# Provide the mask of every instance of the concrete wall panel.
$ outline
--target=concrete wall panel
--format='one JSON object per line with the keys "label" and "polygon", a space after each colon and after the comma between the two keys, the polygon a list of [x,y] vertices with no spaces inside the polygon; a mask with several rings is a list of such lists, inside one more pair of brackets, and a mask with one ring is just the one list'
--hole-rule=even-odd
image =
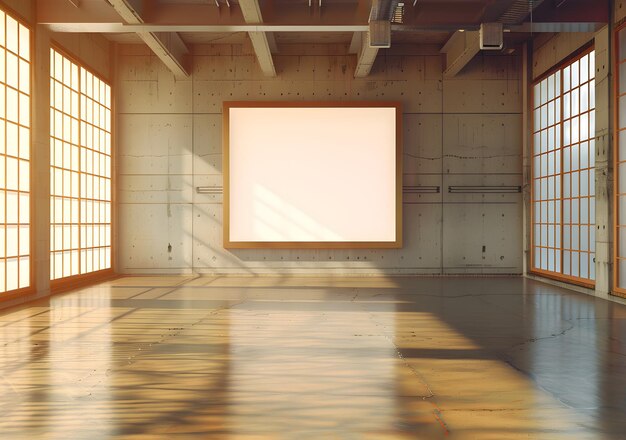
{"label": "concrete wall panel", "polygon": [[453,79],[444,81],[443,105],[444,109],[444,113],[510,113],[519,114],[521,107],[521,85],[520,81],[516,79],[506,80],[477,80],[471,79],[467,80]]}
{"label": "concrete wall panel", "polygon": [[443,131],[442,118],[440,114],[405,114],[403,121],[403,148],[404,156],[403,160],[404,172],[407,174],[440,174],[442,167],[442,159],[441,155]]}
{"label": "concrete wall panel", "polygon": [[[444,273],[516,273],[521,265],[522,255],[519,251],[522,244],[521,224],[522,220],[522,208],[519,203],[501,204],[460,204],[445,204],[443,211],[444,222],[443,230]],[[472,225],[472,233],[467,233],[466,225]]]}
{"label": "concrete wall panel", "polygon": [[561,33],[539,38],[536,42],[533,54],[532,77],[536,78],[556,65],[581,47],[590,42],[594,39],[594,33]]}
{"label": "concrete wall panel", "polygon": [[[117,98],[117,113],[158,113],[163,114],[192,113],[192,80],[176,80],[173,75],[161,62],[156,56],[150,56],[151,67],[142,65],[141,69],[135,70],[137,63],[133,62],[133,68],[121,67],[122,71],[127,70],[126,75],[135,74],[135,79],[119,79],[117,86],[118,91]],[[141,77],[143,71],[146,77]],[[125,58],[135,58],[131,56]],[[121,63],[123,67],[126,63]]]}
{"label": "concrete wall panel", "polygon": [[121,174],[118,183],[118,201],[123,204],[128,203],[153,203],[168,204],[191,203],[193,198],[192,175],[167,174],[157,175],[143,175]]}
{"label": "concrete wall panel", "polygon": [[615,0],[614,5],[614,22],[617,23],[626,18],[626,0]]}
{"label": "concrete wall panel", "polygon": [[150,54],[142,55],[138,55],[128,56],[128,61],[118,68],[117,75],[118,81],[158,81],[158,70],[159,66],[155,64]]}
{"label": "concrete wall panel", "polygon": [[349,272],[360,271],[375,271],[379,269],[399,273],[413,273],[418,270],[427,273],[439,273],[441,266],[441,205],[425,203],[419,204],[404,204],[404,216],[407,226],[404,231],[405,248],[399,251],[349,250],[336,251],[324,250],[258,250],[252,249],[226,250],[221,247],[222,239],[222,206],[218,203],[195,203],[193,221],[194,235],[193,253],[194,267],[199,270],[204,268],[204,274],[213,271],[220,273],[239,270],[243,273],[265,273],[276,270],[277,264],[314,273],[322,269],[344,270]]}
{"label": "concrete wall panel", "polygon": [[443,135],[443,169],[445,173],[474,173],[487,174],[496,172],[517,174],[521,171],[522,159],[522,130],[521,119],[518,114],[451,114],[444,116],[444,124],[447,128]]}
{"label": "concrete wall panel", "polygon": [[118,118],[118,134],[125,140],[124,148],[119,151],[119,164],[121,174],[147,174],[151,175],[164,174],[192,174],[192,165],[194,157],[192,153],[193,141],[193,119],[191,115],[169,114],[141,114],[121,114]]}
{"label": "concrete wall panel", "polygon": [[[508,218],[521,209],[521,195],[448,195],[446,185],[511,184],[521,181],[520,140],[516,138],[521,122],[519,63],[516,56],[487,56],[467,67],[466,78],[443,81],[441,57],[435,50],[399,47],[379,56],[369,78],[353,79],[356,57],[345,54],[345,47],[333,45],[300,46],[290,44],[274,57],[280,77],[267,79],[259,71],[252,50],[245,45],[193,46],[193,74],[189,80],[177,81],[161,66],[159,60],[139,48],[123,47],[119,49],[118,123],[120,222],[120,271],[131,273],[167,273],[176,272],[260,274],[265,273],[354,273],[422,274],[463,273],[477,269],[486,273],[521,273],[521,252],[521,216],[516,222]],[[400,100],[403,105],[404,167],[403,248],[395,250],[227,250],[222,247],[222,102],[226,100]],[[485,259],[473,249],[485,243],[490,253]],[[465,249],[471,257],[465,262],[458,257]],[[198,187],[210,190],[199,193]]]}
{"label": "concrete wall panel", "polygon": [[194,174],[216,174],[221,175],[222,165],[222,119],[221,114],[197,114],[193,116],[193,164]]}
{"label": "concrete wall panel", "polygon": [[521,78],[521,60],[519,56],[504,57],[500,59],[498,63],[493,63],[492,56],[486,53],[480,53],[472,59],[465,68],[460,71],[454,78],[456,80],[508,80]]}
{"label": "concrete wall panel", "polygon": [[120,243],[126,243],[125,247],[121,245],[119,251],[120,264],[127,271],[153,269],[163,269],[184,272],[192,268],[192,211],[191,204],[139,203],[120,205]]}

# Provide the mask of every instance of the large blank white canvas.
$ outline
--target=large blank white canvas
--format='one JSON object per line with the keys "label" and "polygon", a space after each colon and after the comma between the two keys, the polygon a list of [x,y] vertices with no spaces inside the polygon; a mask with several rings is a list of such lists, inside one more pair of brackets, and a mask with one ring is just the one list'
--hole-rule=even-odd
{"label": "large blank white canvas", "polygon": [[230,107],[228,117],[229,153],[229,242],[396,242],[396,107]]}

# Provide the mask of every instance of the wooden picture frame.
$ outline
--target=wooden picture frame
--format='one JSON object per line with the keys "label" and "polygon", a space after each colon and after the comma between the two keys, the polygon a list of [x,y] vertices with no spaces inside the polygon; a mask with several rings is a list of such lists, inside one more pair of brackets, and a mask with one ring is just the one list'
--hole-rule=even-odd
{"label": "wooden picture frame", "polygon": [[[402,248],[402,179],[403,175],[402,160],[402,106],[400,102],[394,101],[319,101],[313,102],[251,101],[228,101],[223,103],[223,128],[222,132],[223,152],[223,247],[227,249],[368,249]],[[395,156],[395,241],[237,241],[231,240],[230,229],[230,146],[230,124],[229,117],[231,108],[265,108],[395,108],[395,139],[396,143]]]}

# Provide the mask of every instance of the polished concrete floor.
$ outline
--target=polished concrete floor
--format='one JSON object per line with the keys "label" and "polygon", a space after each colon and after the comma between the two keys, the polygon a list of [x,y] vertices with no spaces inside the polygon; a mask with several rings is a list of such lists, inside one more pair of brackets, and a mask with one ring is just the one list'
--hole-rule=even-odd
{"label": "polished concrete floor", "polygon": [[452,438],[485,439],[626,439],[626,307],[522,278],[225,278],[129,277],[0,312],[0,439],[214,438],[225,439],[411,439]]}

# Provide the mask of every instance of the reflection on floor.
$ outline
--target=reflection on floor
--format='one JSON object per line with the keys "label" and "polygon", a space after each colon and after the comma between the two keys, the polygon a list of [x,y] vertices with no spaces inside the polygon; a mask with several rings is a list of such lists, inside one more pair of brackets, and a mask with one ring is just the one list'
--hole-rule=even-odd
{"label": "reflection on floor", "polygon": [[228,278],[128,277],[0,313],[0,439],[210,438],[241,439],[283,438],[296,439],[338,438],[405,439],[444,437],[482,439],[535,438],[624,438],[626,419],[626,307],[521,278]]}

